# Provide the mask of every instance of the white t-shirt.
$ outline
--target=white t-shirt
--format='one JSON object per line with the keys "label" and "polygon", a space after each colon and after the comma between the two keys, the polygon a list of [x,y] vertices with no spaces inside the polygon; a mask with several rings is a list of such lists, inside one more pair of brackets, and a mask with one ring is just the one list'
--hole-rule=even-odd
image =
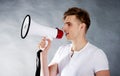
{"label": "white t-shirt", "polygon": [[88,42],[85,47],[78,52],[74,52],[73,56],[71,58],[72,51],[71,53],[71,48],[72,44],[68,44],[60,47],[56,53],[51,63],[49,64],[52,64],[57,63],[58,65],[59,74],[56,76],[94,76],[95,72],[97,72],[101,70],[107,70],[109,69],[108,62],[107,58],[104,52],[100,49],[96,47]]}

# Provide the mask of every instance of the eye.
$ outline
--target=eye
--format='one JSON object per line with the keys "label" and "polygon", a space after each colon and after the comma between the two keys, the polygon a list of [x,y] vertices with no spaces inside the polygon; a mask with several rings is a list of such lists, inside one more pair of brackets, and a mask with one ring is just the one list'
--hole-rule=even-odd
{"label": "eye", "polygon": [[69,26],[73,25],[71,23],[67,23],[68,27]]}

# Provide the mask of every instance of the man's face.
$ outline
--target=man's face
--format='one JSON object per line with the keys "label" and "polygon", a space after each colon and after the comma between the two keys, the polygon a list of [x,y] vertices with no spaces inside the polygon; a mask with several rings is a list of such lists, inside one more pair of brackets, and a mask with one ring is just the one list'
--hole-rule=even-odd
{"label": "man's face", "polygon": [[68,40],[73,40],[77,38],[78,38],[78,37],[80,34],[80,26],[81,22],[77,19],[75,15],[69,15],[71,16],[67,16],[64,21],[63,31],[65,32],[65,35]]}

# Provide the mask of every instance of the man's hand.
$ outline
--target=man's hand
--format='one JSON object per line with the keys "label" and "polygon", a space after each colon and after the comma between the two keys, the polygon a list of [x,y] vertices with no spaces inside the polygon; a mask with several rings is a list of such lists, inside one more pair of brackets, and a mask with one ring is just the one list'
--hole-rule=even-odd
{"label": "man's hand", "polygon": [[51,40],[50,39],[46,39],[46,37],[43,37],[38,46],[39,48],[40,49],[44,52],[48,52],[49,49],[51,45]]}

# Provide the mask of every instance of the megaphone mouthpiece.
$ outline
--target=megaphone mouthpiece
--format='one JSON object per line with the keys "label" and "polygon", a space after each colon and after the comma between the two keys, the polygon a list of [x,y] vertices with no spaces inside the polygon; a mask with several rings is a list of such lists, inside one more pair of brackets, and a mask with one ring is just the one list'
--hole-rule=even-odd
{"label": "megaphone mouthpiece", "polygon": [[56,28],[58,31],[56,38],[61,39],[63,36],[63,31],[57,28]]}

